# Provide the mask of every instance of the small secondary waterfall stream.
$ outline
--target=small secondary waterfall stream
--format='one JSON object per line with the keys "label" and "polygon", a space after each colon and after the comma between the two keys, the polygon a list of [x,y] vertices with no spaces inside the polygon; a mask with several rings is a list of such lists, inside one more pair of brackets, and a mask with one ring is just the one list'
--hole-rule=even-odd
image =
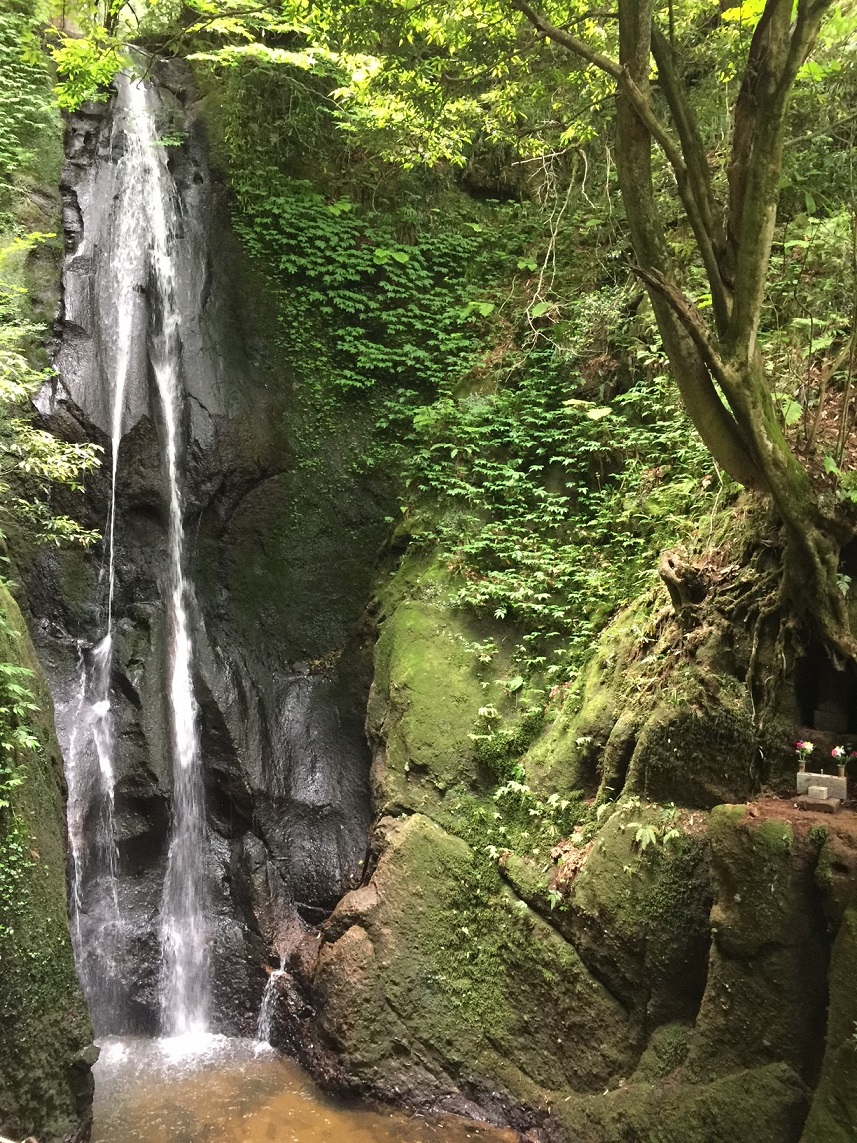
{"label": "small secondary waterfall stream", "polygon": [[285,975],[285,971],[282,967],[271,971],[264,991],[257,1024],[257,1040],[263,1043],[270,1043],[273,1034],[277,1003],[277,982]]}
{"label": "small secondary waterfall stream", "polygon": [[[206,1031],[209,988],[204,862],[206,835],[198,721],[192,678],[193,645],[189,617],[193,592],[186,575],[183,506],[181,484],[183,406],[180,318],[176,297],[175,258],[180,225],[178,200],[163,146],[159,143],[149,89],[139,80],[120,81],[111,142],[123,154],[116,166],[116,223],[109,236],[109,255],[103,264],[109,277],[110,311],[97,315],[103,329],[112,333],[111,484],[106,536],[106,603],[104,609],[104,635],[94,647],[83,652],[78,713],[68,752],[70,831],[74,881],[73,904],[78,959],[97,1029],[109,1032],[122,1028],[121,963],[122,927],[116,883],[114,776],[117,739],[111,697],[115,626],[117,492],[127,379],[136,339],[144,339],[156,385],[161,424],[162,458],[168,491],[168,561],[165,589],[168,635],[168,667],[173,779],[172,832],[163,893],[160,928],[163,962],[161,993],[162,1031],[175,1036]],[[104,938],[95,949],[82,947],[80,916],[85,893],[89,910],[100,913]]]}

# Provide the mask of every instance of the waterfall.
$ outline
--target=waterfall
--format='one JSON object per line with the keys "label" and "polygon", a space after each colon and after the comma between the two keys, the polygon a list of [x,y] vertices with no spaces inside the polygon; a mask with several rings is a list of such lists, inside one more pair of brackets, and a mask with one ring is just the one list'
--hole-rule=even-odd
{"label": "waterfall", "polygon": [[[78,709],[68,751],[69,813],[73,872],[73,922],[81,971],[99,1033],[121,1030],[121,921],[116,876],[116,847],[113,804],[117,735],[111,692],[115,635],[117,484],[127,384],[133,356],[145,345],[156,390],[161,454],[167,489],[168,551],[164,597],[167,627],[168,691],[173,783],[171,835],[161,903],[160,932],[162,967],[160,991],[162,1032],[176,1037],[206,1031],[208,1018],[209,940],[204,862],[207,840],[197,710],[192,684],[193,645],[189,615],[193,605],[192,585],[187,580],[181,481],[184,449],[184,396],[181,373],[180,313],[177,302],[176,259],[181,255],[179,201],[156,126],[153,94],[141,80],[119,79],[110,149],[121,156],[115,165],[114,210],[105,269],[108,279],[97,318],[111,385],[111,464],[110,501],[105,537],[105,575],[104,633],[95,647],[83,650]],[[83,939],[81,917],[87,911],[89,941]],[[100,928],[92,928],[93,912],[102,920]]]}
{"label": "waterfall", "polygon": [[[146,278],[146,220],[139,206],[147,181],[146,149],[150,141],[132,126],[136,117],[129,107],[114,119],[110,147],[123,150],[115,174],[116,209],[109,239],[111,256],[105,265],[109,311],[98,313],[99,328],[106,343],[107,368],[111,384],[110,449],[110,495],[105,541],[106,600],[103,609],[103,635],[92,647],[81,647],[78,699],[66,764],[70,847],[72,866],[71,920],[78,964],[97,1032],[114,1031],[122,1026],[122,963],[124,935],[118,896],[114,801],[116,730],[111,691],[115,630],[117,476],[131,348],[141,324],[141,307]],[[89,933],[98,932],[98,941],[85,940],[82,919],[84,912],[88,915]]]}
{"label": "waterfall", "polygon": [[[123,928],[117,889],[117,850],[115,836],[113,763],[115,736],[109,699],[111,638],[108,632],[90,651],[81,651],[77,710],[67,758],[69,845],[72,867],[71,902],[72,937],[83,986],[97,1032],[121,1026]],[[98,931],[98,942],[87,941],[82,920],[86,912],[90,931]]]}
{"label": "waterfall", "polygon": [[162,1028],[167,1034],[182,1035],[203,1032],[207,1029],[209,978],[209,929],[206,912],[204,859],[206,831],[197,710],[192,687],[192,643],[189,620],[191,589],[185,574],[184,528],[180,473],[182,410],[180,315],[176,299],[175,245],[179,227],[178,200],[163,146],[159,144],[148,91],[141,82],[128,83],[126,132],[142,167],[140,214],[146,219],[150,267],[150,359],[158,390],[163,434],[163,452],[169,491],[168,516],[169,555],[167,605],[169,632],[169,692],[173,756],[173,785],[172,830],[162,904],[161,935],[163,953]]}
{"label": "waterfall", "polygon": [[270,972],[263,995],[258,1019],[256,1039],[262,1043],[270,1043],[274,1028],[274,1021],[276,1013],[278,993],[277,982],[284,974],[285,970],[281,964],[280,968]]}

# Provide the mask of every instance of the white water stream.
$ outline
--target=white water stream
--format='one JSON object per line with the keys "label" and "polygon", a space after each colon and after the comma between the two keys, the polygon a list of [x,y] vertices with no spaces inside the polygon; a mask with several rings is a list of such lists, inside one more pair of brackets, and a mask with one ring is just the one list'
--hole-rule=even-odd
{"label": "white water stream", "polygon": [[159,144],[149,93],[141,82],[128,83],[126,132],[142,167],[140,212],[145,217],[150,258],[150,358],[156,380],[162,421],[163,449],[169,493],[169,566],[166,604],[169,628],[169,691],[173,755],[172,833],[162,903],[161,928],[163,975],[161,994],[162,1028],[167,1035],[182,1036],[204,1033],[208,1025],[209,979],[209,927],[207,919],[204,862],[206,831],[197,706],[193,694],[192,671],[193,651],[189,620],[191,590],[185,574],[184,526],[180,474],[182,407],[180,317],[176,301],[175,245],[178,228],[178,197],[168,168],[165,148]]}
{"label": "white water stream", "polygon": [[258,1018],[256,1037],[258,1041],[266,1044],[270,1043],[275,1029],[275,1019],[277,1014],[278,998],[278,981],[284,974],[285,969],[281,968],[272,971],[269,975],[263,995]]}
{"label": "white water stream", "polygon": [[[110,499],[105,539],[106,589],[103,635],[93,647],[82,649],[78,705],[66,763],[70,846],[73,870],[72,923],[78,962],[97,1030],[112,1030],[121,1021],[123,930],[117,887],[117,854],[114,806],[116,728],[111,696],[111,682],[115,638],[114,605],[116,578],[116,548],[117,478],[131,350],[136,336],[146,336],[142,303],[147,274],[146,220],[138,205],[145,194],[146,169],[143,137],[134,128],[134,115],[130,104],[114,117],[110,148],[123,149],[115,174],[116,207],[109,239],[110,257],[103,262],[108,279],[109,312],[98,312],[97,321],[108,347],[108,366],[111,384]],[[83,947],[81,912],[89,912],[90,929],[101,933],[96,946]],[[135,85],[124,88],[128,95]]]}

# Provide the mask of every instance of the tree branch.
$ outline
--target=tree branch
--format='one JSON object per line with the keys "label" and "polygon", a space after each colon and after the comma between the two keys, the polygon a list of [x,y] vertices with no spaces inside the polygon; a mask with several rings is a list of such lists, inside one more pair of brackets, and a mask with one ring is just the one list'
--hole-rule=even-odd
{"label": "tree branch", "polygon": [[736,255],[734,302],[728,335],[730,354],[737,361],[748,362],[755,351],[756,337],[763,302],[775,222],[783,160],[785,117],[792,86],[798,70],[805,61],[815,41],[823,16],[834,0],[799,0],[797,20],[791,26],[792,0],[768,0],[752,42],[745,76],[735,113],[735,142],[730,170],[731,205],[730,236]]}
{"label": "tree branch", "polygon": [[651,151],[653,141],[660,145],[674,171],[678,187],[702,251],[707,242],[714,298],[720,277],[713,254],[713,245],[691,188],[691,180],[681,147],[654,114],[649,93],[653,0],[619,0],[620,62],[613,60],[565,30],[554,26],[525,0],[509,0],[543,36],[563,46],[579,58],[603,70],[617,80],[617,166],[634,248],[642,271],[651,276],[647,284],[661,335],[686,409],[712,455],[732,477],[747,486],[763,490],[767,485],[737,422],[719,395],[708,360],[712,347],[702,321],[693,331],[682,321],[665,294],[682,303],[686,315],[693,307],[668,277],[669,253],[652,186]]}
{"label": "tree branch", "polygon": [[527,0],[511,0],[512,6],[522,13],[544,37],[550,39],[566,48],[574,54],[609,74],[619,81],[622,77],[622,69],[618,62],[598,51],[584,41],[565,30],[556,27],[544,16],[531,7]]}
{"label": "tree branch", "polygon": [[[617,102],[617,167],[633,245],[639,266],[647,277],[646,283],[660,331],[685,408],[713,456],[735,479],[750,487],[765,488],[765,482],[740,427],[721,399],[706,357],[716,364],[703,322],[690,322],[692,330],[679,318],[673,302],[689,316],[692,306],[672,281],[669,272],[670,259],[652,182],[652,133],[639,115],[628,84],[620,84]],[[620,61],[634,87],[648,103],[648,97],[653,0],[620,0]]]}
{"label": "tree branch", "polygon": [[660,272],[632,264],[632,272],[652,290],[658,293],[669,305],[676,316],[689,334],[715,379],[727,389],[730,385],[728,368],[712,342],[708,329],[697,309],[680,289]]}
{"label": "tree branch", "polygon": [[726,330],[731,309],[731,296],[724,280],[721,264],[726,252],[726,238],[712,192],[709,167],[698,125],[680,82],[672,49],[666,38],[655,25],[652,29],[652,50],[657,65],[660,88],[665,98],[679,137],[686,170],[685,186],[678,187],[695,235],[711,289],[713,310],[718,330],[721,334]]}

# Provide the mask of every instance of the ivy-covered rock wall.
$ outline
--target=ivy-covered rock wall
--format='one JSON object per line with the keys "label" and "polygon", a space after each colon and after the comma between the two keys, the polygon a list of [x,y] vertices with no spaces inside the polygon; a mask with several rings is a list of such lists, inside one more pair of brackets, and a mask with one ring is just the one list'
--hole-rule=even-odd
{"label": "ivy-covered rock wall", "polygon": [[[315,1071],[337,1086],[421,1106],[439,1106],[534,1130],[539,1138],[589,1143],[731,1143],[750,1134],[764,1143],[814,1143],[846,1137],[856,1111],[847,1080],[857,1054],[849,1005],[840,995],[850,962],[857,866],[851,817],[819,820],[779,802],[713,806],[711,794],[692,799],[685,808],[647,799],[631,768],[618,801],[584,801],[575,790],[588,785],[595,791],[610,725],[597,745],[584,733],[609,707],[614,724],[624,708],[602,693],[628,672],[646,627],[641,610],[623,615],[605,635],[577,694],[528,728],[529,751],[504,677],[502,646],[487,672],[479,662],[473,624],[453,601],[447,571],[428,555],[410,555],[377,599],[376,667],[367,723],[374,752],[373,783],[377,820],[372,840],[371,877],[344,897],[322,929],[322,944],[314,969],[293,962],[292,970],[312,999],[300,1051]],[[689,789],[750,792],[752,777],[729,778],[729,753],[708,726],[709,752],[686,755]],[[678,742],[687,742],[680,701],[671,703]],[[624,714],[636,717],[647,709],[625,701]],[[574,733],[574,722],[589,709],[592,721]],[[492,697],[501,709],[485,719]]]}

